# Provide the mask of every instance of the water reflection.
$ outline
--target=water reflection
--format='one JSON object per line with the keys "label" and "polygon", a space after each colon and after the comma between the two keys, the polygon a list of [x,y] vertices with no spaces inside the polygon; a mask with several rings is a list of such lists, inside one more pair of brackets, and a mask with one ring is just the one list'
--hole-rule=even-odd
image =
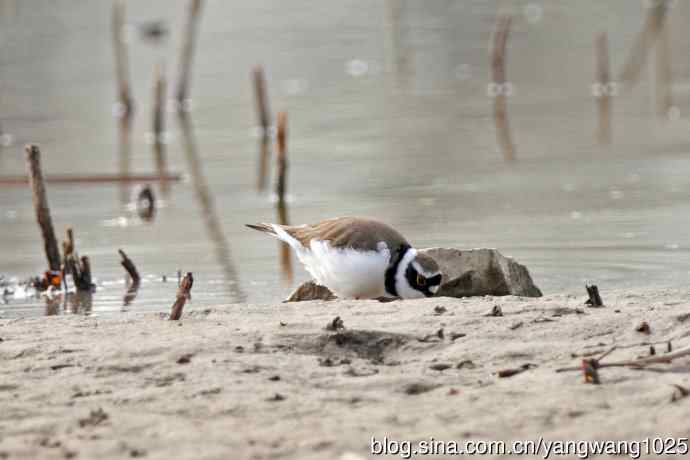
{"label": "water reflection", "polygon": [[191,119],[189,112],[179,111],[178,118],[181,129],[184,150],[192,183],[202,219],[209,236],[216,248],[216,256],[226,281],[225,285],[231,301],[242,302],[247,299],[241,287],[232,261],[231,251],[221,226],[215,208],[212,196],[202,169],[201,159],[198,152]]}

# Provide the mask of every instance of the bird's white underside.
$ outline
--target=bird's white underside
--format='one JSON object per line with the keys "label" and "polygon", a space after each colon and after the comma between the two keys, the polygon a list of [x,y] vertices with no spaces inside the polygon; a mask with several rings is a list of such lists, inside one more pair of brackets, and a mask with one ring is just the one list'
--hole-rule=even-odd
{"label": "bird's white underside", "polygon": [[350,248],[333,248],[329,242],[315,239],[311,240],[309,248],[307,248],[277,225],[273,225],[276,235],[291,246],[307,270],[314,278],[316,282],[327,287],[339,298],[373,298],[386,296],[385,287],[385,272],[390,262],[390,250],[384,242],[379,242],[377,251],[361,251]]}

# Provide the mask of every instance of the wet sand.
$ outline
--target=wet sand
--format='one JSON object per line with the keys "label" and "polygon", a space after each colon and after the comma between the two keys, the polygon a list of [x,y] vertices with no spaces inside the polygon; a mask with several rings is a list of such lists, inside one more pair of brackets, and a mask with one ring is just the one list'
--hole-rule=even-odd
{"label": "wet sand", "polygon": [[[66,316],[0,320],[0,458],[248,458],[347,459],[368,458],[370,437],[404,440],[526,439],[544,436],[550,439],[639,439],[649,436],[688,436],[690,397],[671,403],[675,384],[690,387],[690,359],[684,358],[644,370],[601,368],[601,385],[584,384],[581,372],[555,373],[556,368],[579,364],[582,355],[598,356],[614,345],[622,346],[605,359],[615,361],[649,355],[648,342],[661,342],[655,346],[658,355],[665,353],[668,339],[677,350],[690,344],[690,291],[658,288],[603,293],[605,308],[587,308],[582,295],[555,294],[541,298],[491,297],[464,299],[441,298],[385,303],[370,301],[255,305],[239,304],[204,308],[192,305],[179,322],[166,321],[162,313],[133,313],[104,317]],[[537,366],[508,378],[499,378],[497,372],[529,364]],[[324,328],[340,315],[346,329],[334,333]],[[652,327],[649,335],[635,331],[642,320]],[[504,316],[486,316],[498,304]]]}

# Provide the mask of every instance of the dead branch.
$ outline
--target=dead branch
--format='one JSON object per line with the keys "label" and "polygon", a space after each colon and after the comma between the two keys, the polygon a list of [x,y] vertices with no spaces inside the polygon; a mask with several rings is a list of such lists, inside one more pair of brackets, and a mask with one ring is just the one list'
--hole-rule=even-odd
{"label": "dead branch", "polygon": [[[632,360],[604,363],[598,362],[600,360],[592,360],[597,362],[596,366],[597,369],[612,367],[623,367],[640,368],[651,364],[670,363],[675,359],[687,356],[690,356],[690,347],[685,347],[674,352],[663,355],[656,355]],[[574,366],[572,367],[568,367],[556,369],[556,372],[578,371],[582,370],[582,366]]]}

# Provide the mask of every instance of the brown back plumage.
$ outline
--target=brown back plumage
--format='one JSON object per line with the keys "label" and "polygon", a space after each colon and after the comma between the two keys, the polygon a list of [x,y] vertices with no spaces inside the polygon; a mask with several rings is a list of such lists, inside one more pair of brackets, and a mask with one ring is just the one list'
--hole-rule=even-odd
{"label": "brown back plumage", "polygon": [[[384,223],[371,219],[359,217],[339,217],[321,221],[313,225],[290,226],[281,226],[285,231],[300,242],[304,246],[308,248],[312,239],[316,239],[329,242],[333,247],[340,248],[348,247],[359,250],[376,250],[378,242],[385,241],[391,251],[402,245],[409,244],[403,236],[395,230]],[[250,225],[250,228],[274,234],[273,229],[265,224]]]}

